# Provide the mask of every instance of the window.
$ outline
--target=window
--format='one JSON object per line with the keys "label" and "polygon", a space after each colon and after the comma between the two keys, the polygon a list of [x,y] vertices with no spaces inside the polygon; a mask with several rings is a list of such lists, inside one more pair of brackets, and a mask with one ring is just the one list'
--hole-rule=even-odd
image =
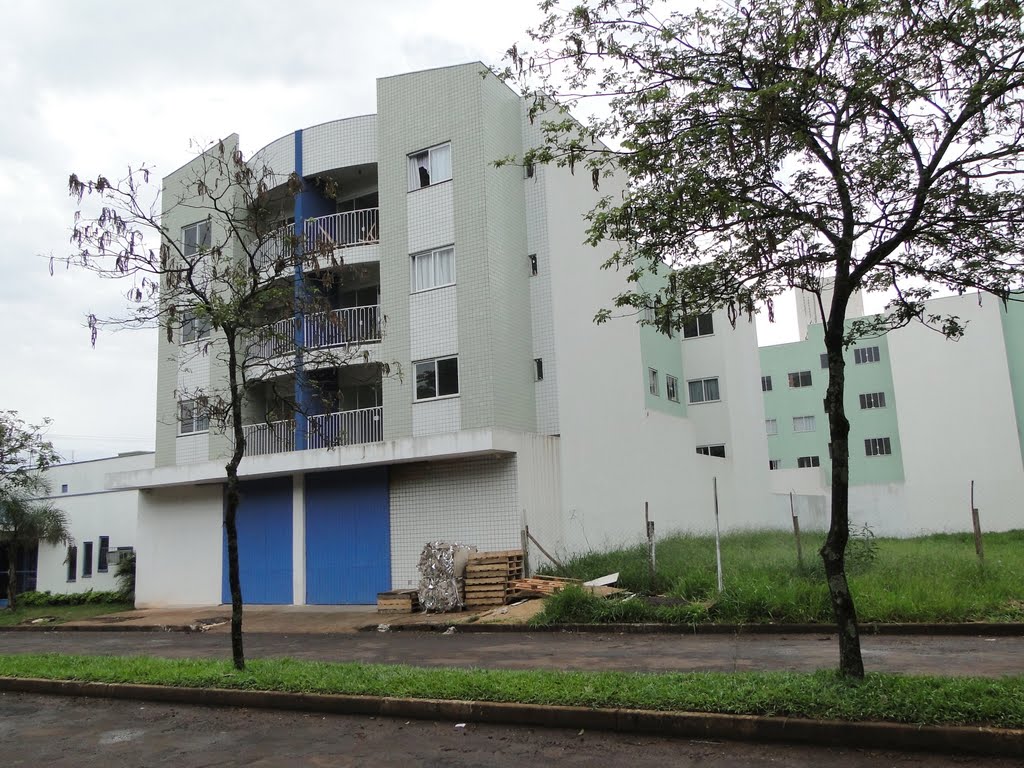
{"label": "window", "polygon": [[83,550],[82,573],[83,578],[91,578],[93,570],[93,564],[92,560],[93,550],[93,541],[87,541],[83,543]]}
{"label": "window", "polygon": [[722,458],[726,458],[725,448],[725,444],[719,445],[711,445],[697,446],[696,451],[698,454]]}
{"label": "window", "polygon": [[865,409],[882,408],[886,407],[885,392],[876,392],[874,393],[859,394],[860,409]]}
{"label": "window", "polygon": [[532,277],[538,275],[538,261],[537,254],[530,254],[528,257],[530,264]]}
{"label": "window", "polygon": [[678,377],[668,375],[666,377],[666,392],[668,400],[679,403]]}
{"label": "window", "polygon": [[855,364],[859,364],[877,362],[880,360],[879,346],[871,346],[873,347],[854,348],[854,358]]}
{"label": "window", "polygon": [[702,336],[711,335],[714,333],[713,326],[713,317],[711,313],[705,313],[685,322],[683,326],[683,334],[684,338],[692,338]]}
{"label": "window", "polygon": [[828,357],[827,353],[822,353],[820,356],[820,366],[823,370],[828,368]]}
{"label": "window", "polygon": [[209,337],[211,332],[211,325],[208,318],[204,317],[197,317],[195,313],[187,310],[182,313],[182,317],[180,339],[181,343],[186,343],[204,339]]}
{"label": "window", "polygon": [[689,402],[694,403],[718,401],[720,398],[718,378],[712,378],[688,381]]}
{"label": "window", "polygon": [[890,437],[883,437],[879,438],[869,438],[864,440],[866,456],[888,455],[892,454]]}
{"label": "window", "polygon": [[61,487],[61,493],[64,494],[68,493],[69,489],[69,485],[67,484],[62,484]]}
{"label": "window", "polygon": [[781,469],[781,459],[769,459],[769,470],[777,470]]}
{"label": "window", "polygon": [[203,412],[202,404],[196,400],[184,400],[179,403],[179,434],[183,435],[188,434],[207,431],[209,428],[209,415]]}
{"label": "window", "polygon": [[416,153],[409,156],[409,187],[410,191],[426,187],[452,179],[451,152],[451,144],[442,144]]}
{"label": "window", "polygon": [[419,401],[455,395],[459,394],[458,357],[453,356],[444,358],[419,362],[415,364],[415,400]]}
{"label": "window", "polygon": [[773,436],[778,434],[778,423],[776,418],[765,419],[766,435]]}
{"label": "window", "polygon": [[208,250],[211,245],[211,232],[209,219],[182,227],[182,252],[186,258],[191,257],[200,252]]}
{"label": "window", "polygon": [[535,370],[535,380],[539,381],[543,380],[544,376],[543,366],[543,362],[542,358],[537,358],[534,360]]}
{"label": "window", "polygon": [[811,371],[802,371],[800,372],[792,372],[788,374],[789,387],[793,388],[808,387],[812,385]]}
{"label": "window", "polygon": [[75,582],[77,579],[77,547],[73,545],[68,547],[65,561],[67,568],[67,582]]}
{"label": "window", "polygon": [[803,416],[793,417],[793,432],[799,433],[804,432],[814,432],[816,428],[815,420],[815,416],[811,415],[807,416]]}
{"label": "window", "polygon": [[412,255],[412,291],[416,292],[444,286],[453,285],[455,281],[455,271],[454,248],[448,247]]}
{"label": "window", "polygon": [[534,178],[535,174],[535,164],[531,162],[524,163],[524,179]]}
{"label": "window", "polygon": [[100,573],[104,573],[108,572],[109,536],[100,536],[99,539],[98,555],[97,570]]}
{"label": "window", "polygon": [[649,368],[648,373],[649,393],[654,396],[660,396],[659,375],[657,369]]}
{"label": "window", "polygon": [[772,379],[770,375],[761,377],[761,383],[762,391],[765,392],[772,391]]}
{"label": "window", "polygon": [[818,456],[806,456],[804,457],[798,457],[797,462],[797,468],[812,468],[820,466],[820,460]]}
{"label": "window", "polygon": [[642,314],[643,324],[654,325],[656,321],[656,309],[652,306],[644,306]]}

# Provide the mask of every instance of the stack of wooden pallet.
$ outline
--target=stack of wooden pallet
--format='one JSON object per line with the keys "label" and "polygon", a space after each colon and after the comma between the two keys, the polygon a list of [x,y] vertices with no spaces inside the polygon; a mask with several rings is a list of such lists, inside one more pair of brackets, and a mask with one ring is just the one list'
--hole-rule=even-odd
{"label": "stack of wooden pallet", "polygon": [[505,551],[483,552],[475,554],[469,559],[465,572],[465,604],[468,609],[472,609],[503,605],[517,594],[510,587],[510,583],[523,577],[524,558],[522,550],[507,550]]}
{"label": "stack of wooden pallet", "polygon": [[378,593],[377,598],[377,609],[378,613],[413,613],[419,609],[419,605],[418,594],[416,590],[400,590]]}

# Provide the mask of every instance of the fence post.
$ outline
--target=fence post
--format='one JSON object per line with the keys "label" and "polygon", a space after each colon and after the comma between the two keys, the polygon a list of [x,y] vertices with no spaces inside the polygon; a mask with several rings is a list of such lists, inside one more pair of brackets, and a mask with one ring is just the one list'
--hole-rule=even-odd
{"label": "fence post", "polygon": [[795,511],[794,496],[792,490],[789,495],[790,497],[790,502],[792,522],[795,536],[799,567],[803,569],[802,550],[800,535],[799,521],[798,516]]}
{"label": "fence post", "polygon": [[717,483],[717,475],[713,480],[714,505],[716,529],[715,534],[716,557],[717,575],[717,587],[719,594],[724,590],[720,539],[719,507]]}
{"label": "fence post", "polygon": [[980,561],[984,561],[984,556],[982,534],[980,522],[980,514],[974,503],[974,482],[972,479],[970,490],[970,499],[972,519],[974,536],[976,553]]}
{"label": "fence post", "polygon": [[649,578],[650,589],[653,591],[655,587],[656,564],[655,555],[655,542],[654,523],[649,516],[649,502],[645,501],[645,525],[648,544]]}

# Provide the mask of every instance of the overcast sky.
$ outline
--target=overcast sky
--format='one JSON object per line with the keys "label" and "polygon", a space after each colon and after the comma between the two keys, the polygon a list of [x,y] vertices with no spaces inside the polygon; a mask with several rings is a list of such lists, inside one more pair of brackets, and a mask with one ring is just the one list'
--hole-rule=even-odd
{"label": "overcast sky", "polygon": [[[375,79],[381,76],[472,61],[500,63],[502,52],[539,18],[533,0],[494,3],[463,0],[389,0],[373,3],[303,0],[291,3],[179,0],[173,3],[63,0],[7,0],[0,32],[0,103],[4,117],[0,124],[0,240],[0,316],[4,331],[0,339],[0,408],[18,410],[27,420],[54,419],[49,435],[67,461],[153,448],[156,371],[155,331],[104,332],[93,350],[83,320],[90,311],[104,317],[118,313],[122,286],[77,272],[48,274],[47,257],[67,255],[73,206],[65,193],[70,172],[86,177],[121,174],[129,164],[147,163],[159,178],[191,159],[190,140],[206,143],[237,131],[246,154],[297,128],[375,111]],[[774,339],[788,340],[781,328]]]}

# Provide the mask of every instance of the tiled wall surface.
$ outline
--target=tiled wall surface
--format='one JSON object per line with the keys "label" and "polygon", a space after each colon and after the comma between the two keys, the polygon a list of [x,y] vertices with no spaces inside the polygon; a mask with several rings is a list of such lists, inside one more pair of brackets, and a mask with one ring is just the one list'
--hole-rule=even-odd
{"label": "tiled wall surface", "polygon": [[[410,349],[412,361],[424,360],[440,356],[456,354],[458,350],[457,286],[451,286],[412,294],[409,299],[410,309]],[[415,374],[410,370],[410,376]]]}
{"label": "tiled wall surface", "polygon": [[[408,193],[407,202],[408,253],[412,254],[454,243],[455,237],[453,183],[449,181]],[[459,274],[456,270],[456,281]]]}
{"label": "tiled wall surface", "polygon": [[288,177],[294,170],[294,133],[289,133],[276,140],[254,154],[250,162],[257,166],[264,166],[273,173],[276,183],[285,183]]}
{"label": "tiled wall surface", "polygon": [[461,403],[459,397],[445,398],[414,403],[412,407],[412,436],[419,437],[434,434],[459,431],[461,427]]}
{"label": "tiled wall surface", "polygon": [[517,499],[515,458],[503,457],[445,462],[397,465],[392,469],[390,495],[392,588],[416,588],[419,580],[417,567],[425,543],[436,541],[456,542],[474,546],[481,550],[499,550],[520,548],[520,516]]}
{"label": "tiled wall surface", "polygon": [[375,114],[351,118],[332,121],[311,127],[303,130],[303,174],[307,176],[332,169],[377,162],[377,131]]}

